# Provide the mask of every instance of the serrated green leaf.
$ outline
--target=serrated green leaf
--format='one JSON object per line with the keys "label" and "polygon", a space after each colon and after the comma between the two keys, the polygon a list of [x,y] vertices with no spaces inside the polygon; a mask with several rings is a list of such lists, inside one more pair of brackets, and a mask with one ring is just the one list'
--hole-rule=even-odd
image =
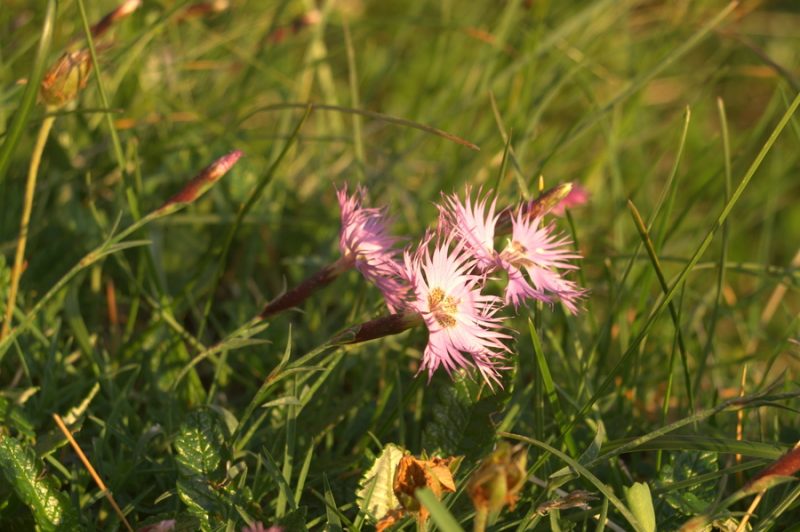
{"label": "serrated green leaf", "polygon": [[228,455],[226,444],[227,436],[224,426],[217,413],[209,407],[190,413],[181,428],[179,434],[174,443],[177,454],[179,477],[176,484],[178,495],[190,512],[200,520],[200,527],[204,530],[212,529],[234,513],[235,497],[222,488],[225,473],[222,466]]}
{"label": "serrated green leaf", "polygon": [[216,413],[207,409],[202,409],[189,414],[186,421],[182,426],[179,434],[174,443],[178,456],[178,463],[182,467],[184,476],[199,475],[206,477],[217,476],[218,470],[223,458],[222,451],[225,444],[225,434],[221,423]]}
{"label": "serrated green leaf", "polygon": [[426,426],[422,438],[423,448],[430,452],[438,451],[447,456],[463,455],[470,459],[474,459],[484,455],[491,449],[496,439],[493,416],[498,412],[502,411],[509,397],[508,393],[503,390],[492,391],[482,382],[477,382],[463,375],[456,375],[453,381],[439,380],[435,388],[436,404],[429,409],[432,414],[432,420]]}
{"label": "serrated green leaf", "polygon": [[381,453],[375,460],[370,468],[362,477],[359,483],[359,488],[356,493],[358,506],[373,522],[379,520],[391,510],[401,505],[394,493],[393,486],[396,469],[398,464],[405,453],[404,449],[394,444],[387,444]]}
{"label": "serrated green leaf", "polygon": [[649,487],[646,483],[637,483],[625,488],[625,495],[630,507],[631,511],[636,517],[645,532],[655,532],[656,528],[656,521],[652,498]]}
{"label": "serrated green leaf", "polygon": [[218,523],[226,512],[226,501],[221,493],[214,489],[208,481],[198,476],[177,479],[176,486],[180,498],[191,514],[197,517],[200,521],[201,529],[206,530],[211,529],[211,523]]}
{"label": "serrated green leaf", "polygon": [[19,407],[17,403],[11,401],[5,397],[0,396],[0,425],[13,427],[19,433],[27,437],[33,438],[35,434],[32,422],[28,419],[23,410]]}
{"label": "serrated green leaf", "polygon": [[70,530],[77,526],[78,520],[77,515],[67,496],[56,488],[54,480],[48,475],[41,475],[35,454],[30,447],[7,435],[0,434],[0,468],[6,480],[19,498],[31,511],[39,529],[46,531],[53,530]]}

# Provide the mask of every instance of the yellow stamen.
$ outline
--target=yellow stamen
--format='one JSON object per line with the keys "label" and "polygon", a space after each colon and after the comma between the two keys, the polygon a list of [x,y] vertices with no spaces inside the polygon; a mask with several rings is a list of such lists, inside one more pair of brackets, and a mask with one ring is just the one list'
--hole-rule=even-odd
{"label": "yellow stamen", "polygon": [[441,288],[436,287],[431,289],[428,295],[428,302],[430,311],[438,323],[443,327],[451,327],[457,324],[454,316],[457,310],[458,300],[446,294]]}

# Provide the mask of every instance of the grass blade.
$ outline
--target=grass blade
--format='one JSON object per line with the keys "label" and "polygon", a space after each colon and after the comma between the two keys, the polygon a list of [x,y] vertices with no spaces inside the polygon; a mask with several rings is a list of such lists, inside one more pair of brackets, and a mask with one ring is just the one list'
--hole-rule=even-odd
{"label": "grass blade", "polygon": [[554,411],[556,420],[563,435],[565,443],[571,455],[576,457],[577,451],[575,443],[569,428],[567,420],[563,412],[558,398],[558,394],[547,363],[542,347],[540,339],[532,321],[528,317],[528,327],[537,363],[546,395],[549,402]]}
{"label": "grass blade", "polygon": [[430,516],[434,523],[444,532],[463,532],[463,529],[455,518],[446,507],[428,487],[419,489],[415,492],[415,496],[420,503],[430,512]]}
{"label": "grass blade", "polygon": [[592,396],[584,405],[570,425],[575,423],[584,416],[613,383],[618,372],[636,352],[639,346],[648,333],[656,319],[676,294],[678,288],[685,280],[708,247],[716,233],[725,221],[736,204],[768,153],[785,127],[800,105],[800,94],[798,94],[785,112],[745,174],[740,183],[718,217],[714,224],[691,257],[687,264],[674,281],[670,288],[656,306],[638,334]]}
{"label": "grass blade", "polygon": [[539,448],[556,457],[568,465],[598,489],[617,509],[620,513],[631,525],[634,530],[643,531],[642,526],[631,512],[614,493],[612,488],[604,483],[585,467],[564,453],[552,447],[546,443],[520,435],[511,433],[503,433],[502,436],[524,442]]}
{"label": "grass blade", "polygon": [[0,148],[0,187],[2,187],[9,164],[10,165],[13,152],[21,137],[31,111],[35,104],[51,45],[54,29],[54,24],[57,12],[57,0],[48,0],[45,6],[43,21],[39,36],[39,45],[32,66],[26,87],[11,123],[6,133],[4,142]]}
{"label": "grass blade", "polygon": [[[638,210],[632,200],[628,199],[627,204],[635,225],[649,257],[661,288],[665,295],[669,292],[669,288],[661,267],[660,262],[645,224]],[[685,385],[687,390],[690,413],[694,413],[694,396],[692,384],[689,373],[687,349],[683,336],[679,313],[672,301],[669,301],[668,307],[675,329],[679,351],[681,358],[683,369]],[[667,395],[670,392],[668,388]]]}

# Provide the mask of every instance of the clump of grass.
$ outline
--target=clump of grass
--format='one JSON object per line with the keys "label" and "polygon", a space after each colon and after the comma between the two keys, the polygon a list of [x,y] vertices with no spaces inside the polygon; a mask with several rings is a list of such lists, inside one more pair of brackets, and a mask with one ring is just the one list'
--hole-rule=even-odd
{"label": "clump of grass", "polygon": [[[0,341],[0,521],[8,529],[164,529],[366,529],[379,522],[376,489],[390,513],[399,489],[405,505],[393,514],[393,529],[412,529],[422,508],[429,528],[506,530],[593,529],[783,529],[794,523],[800,492],[796,484],[798,307],[797,238],[798,53],[793,38],[794,9],[787,4],[591,2],[581,4],[519,1],[452,3],[283,2],[273,6],[219,2],[179,2],[168,6],[113,2],[30,5],[12,0],[0,13],[0,315],[4,316]],[[435,222],[441,197],[483,187],[500,206],[523,203],[564,181],[583,186],[590,198],[555,222],[578,256],[573,281],[589,290],[577,315],[540,301],[509,308],[503,386],[489,386],[469,372],[418,378],[428,339],[426,328],[379,321],[389,309],[356,270],[341,270],[323,288],[268,317],[266,304],[338,258],[340,214],[334,188],[366,186],[374,203],[391,211],[390,234],[420,236]],[[54,110],[37,101],[44,73],[63,53],[87,50],[61,94],[86,84]],[[453,485],[422,467],[422,483],[393,483],[401,456],[421,464],[448,464]],[[233,149],[248,154],[220,180],[214,166],[186,188],[188,176]],[[62,420],[104,487],[98,486],[54,419]],[[486,293],[502,298],[506,274],[497,269]]]}

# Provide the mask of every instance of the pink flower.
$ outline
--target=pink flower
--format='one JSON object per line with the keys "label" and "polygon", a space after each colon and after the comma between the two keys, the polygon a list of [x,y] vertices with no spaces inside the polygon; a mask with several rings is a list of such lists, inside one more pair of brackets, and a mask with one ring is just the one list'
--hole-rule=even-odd
{"label": "pink flower", "polygon": [[557,216],[563,216],[566,209],[569,209],[586,204],[589,199],[589,193],[582,185],[573,183],[571,189],[567,195],[552,208],[551,213]]}
{"label": "pink flower", "polygon": [[262,522],[258,521],[251,526],[247,526],[243,527],[241,532],[284,532],[284,530],[281,526],[274,525],[268,528],[265,528]]}
{"label": "pink flower", "polygon": [[455,194],[445,198],[447,205],[439,207],[442,229],[455,234],[461,239],[477,261],[477,266],[483,271],[490,271],[496,269],[499,264],[497,254],[494,248],[495,229],[499,216],[495,214],[496,200],[492,200],[487,209],[488,194],[481,200],[479,191],[478,198],[474,204],[470,201],[471,187],[466,188],[466,199],[463,204]]}
{"label": "pink flower", "polygon": [[431,235],[427,235],[413,255],[407,250],[404,256],[405,267],[404,272],[414,292],[407,306],[421,315],[429,331],[429,336],[420,371],[427,370],[430,378],[435,370],[442,366],[450,375],[454,369],[475,366],[489,385],[499,383],[497,361],[502,359],[509,350],[502,341],[511,337],[502,332],[501,318],[494,316],[503,303],[497,296],[480,294],[485,276],[474,274],[477,260],[471,257],[470,249],[461,244],[451,246],[453,240],[452,236],[436,243],[432,255],[429,249]]}
{"label": "pink flower", "polygon": [[[512,236],[507,246],[499,255],[502,267],[508,272],[509,280],[505,296],[506,303],[513,303],[516,308],[523,300],[530,298],[551,303],[554,297],[560,299],[572,314],[578,311],[577,302],[586,293],[577,284],[562,277],[560,270],[568,270],[578,268],[568,260],[580,258],[579,254],[570,250],[570,238],[554,235],[554,225],[541,226],[541,216],[529,220],[521,210],[512,219]],[[527,278],[522,274],[523,270],[528,274]]]}
{"label": "pink flower", "polygon": [[397,256],[399,252],[394,246],[398,239],[388,234],[385,209],[369,208],[362,207],[362,201],[367,191],[362,187],[358,187],[355,194],[348,197],[346,187],[336,191],[341,211],[341,228],[339,245],[345,267],[355,266],[365,278],[374,284],[381,290],[390,312],[396,312],[403,304],[408,288],[403,284],[398,276],[399,264]]}
{"label": "pink flower", "polygon": [[520,208],[515,216],[511,216],[512,236],[504,250],[499,253],[494,249],[495,230],[499,217],[495,212],[496,202],[488,203],[488,197],[480,198],[473,204],[469,197],[471,191],[468,187],[466,200],[462,203],[456,195],[446,197],[446,204],[440,207],[441,225],[445,230],[457,237],[472,256],[479,271],[486,275],[501,269],[508,273],[508,282],[505,292],[505,303],[512,303],[517,309],[524,300],[531,299],[552,303],[558,297],[572,313],[578,312],[577,301],[585,293],[575,283],[564,279],[558,269],[576,269],[568,260],[581,257],[570,249],[569,238],[553,236],[554,225],[541,227],[542,215],[531,217],[528,208]]}
{"label": "pink flower", "polygon": [[170,519],[168,520],[164,520],[148,525],[138,528],[136,532],[171,532],[175,530],[177,522],[175,519]]}

